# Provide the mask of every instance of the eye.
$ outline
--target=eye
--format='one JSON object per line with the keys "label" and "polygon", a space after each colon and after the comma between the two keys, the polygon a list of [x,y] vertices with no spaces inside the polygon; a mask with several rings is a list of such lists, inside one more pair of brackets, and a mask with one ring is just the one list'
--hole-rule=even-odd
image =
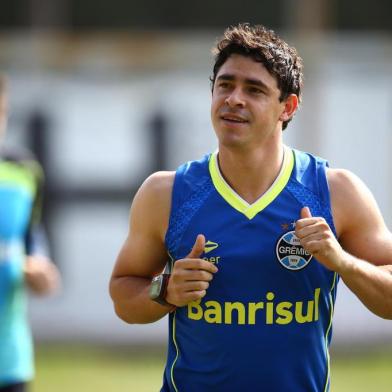
{"label": "eye", "polygon": [[263,89],[262,91],[259,87],[251,86],[248,89],[248,91],[252,94],[263,94]]}
{"label": "eye", "polygon": [[229,82],[225,81],[222,81],[218,83],[218,87],[224,89],[226,89],[230,87],[230,86]]}

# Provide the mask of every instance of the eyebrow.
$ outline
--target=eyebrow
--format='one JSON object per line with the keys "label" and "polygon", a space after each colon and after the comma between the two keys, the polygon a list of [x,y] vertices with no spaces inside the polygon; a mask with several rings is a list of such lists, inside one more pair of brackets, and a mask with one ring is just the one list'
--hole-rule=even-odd
{"label": "eyebrow", "polygon": [[[245,84],[249,85],[253,85],[258,86],[267,90],[270,90],[270,87],[260,80],[259,79],[245,78],[244,80]],[[236,80],[236,77],[234,75],[230,74],[223,74],[219,76],[218,76],[217,80],[225,80],[232,81]]]}

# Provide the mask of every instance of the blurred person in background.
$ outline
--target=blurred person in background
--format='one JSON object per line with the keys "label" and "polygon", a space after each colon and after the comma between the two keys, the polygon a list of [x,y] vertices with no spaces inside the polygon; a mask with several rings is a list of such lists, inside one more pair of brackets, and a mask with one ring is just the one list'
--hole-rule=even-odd
{"label": "blurred person in background", "polygon": [[129,233],[116,262],[110,284],[110,291],[117,315],[127,323],[151,323],[169,314],[169,346],[162,391],[204,392],[209,391],[328,391],[330,384],[329,346],[332,332],[331,327],[338,280],[342,278],[347,285],[372,312],[384,318],[392,319],[392,237],[369,190],[356,176],[346,170],[330,169],[324,159],[283,145],[282,133],[295,114],[301,99],[302,81],[302,61],[297,52],[272,31],[262,26],[240,25],[227,29],[216,47],[212,81],[211,120],[217,136],[219,149],[200,160],[186,163],[175,172],[157,172],[145,181],[134,198],[130,215]]}
{"label": "blurred person in background", "polygon": [[35,294],[44,295],[51,293],[59,287],[60,280],[58,270],[49,258],[45,235],[40,221],[42,197],[43,175],[42,169],[30,152],[21,149],[9,148],[2,143],[5,135],[8,111],[7,79],[0,74],[0,240],[0,392],[21,392],[27,390],[27,385],[34,375],[32,338],[28,320],[26,287]]}

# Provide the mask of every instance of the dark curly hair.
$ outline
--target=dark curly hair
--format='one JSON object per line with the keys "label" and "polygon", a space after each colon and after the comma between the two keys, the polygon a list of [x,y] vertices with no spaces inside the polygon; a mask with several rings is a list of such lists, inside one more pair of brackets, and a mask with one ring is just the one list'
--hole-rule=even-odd
{"label": "dark curly hair", "polygon": [[[291,94],[296,94],[300,103],[301,99],[301,91],[303,83],[302,64],[302,60],[297,53],[296,49],[290,46],[284,41],[273,31],[268,29],[261,25],[250,26],[247,22],[236,26],[232,26],[226,29],[222,38],[213,49],[212,51],[215,56],[215,63],[213,69],[213,76],[210,78],[213,89],[218,71],[232,54],[239,54],[253,59],[258,62],[262,63],[270,73],[276,77],[281,94],[279,98],[281,102]],[[290,120],[283,122],[282,128],[285,129]]]}

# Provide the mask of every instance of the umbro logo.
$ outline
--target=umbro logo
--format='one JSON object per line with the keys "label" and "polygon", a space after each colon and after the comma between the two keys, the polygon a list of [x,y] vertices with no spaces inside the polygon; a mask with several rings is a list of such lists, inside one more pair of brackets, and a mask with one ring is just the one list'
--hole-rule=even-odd
{"label": "umbro logo", "polygon": [[211,241],[207,241],[204,248],[204,253],[206,254],[212,251],[218,247],[219,245],[216,243]]}
{"label": "umbro logo", "polygon": [[[205,255],[219,247],[219,244],[212,241],[207,241],[204,248],[204,253]],[[215,264],[217,264],[220,262],[221,256],[215,255],[211,257],[204,256],[203,259]]]}

